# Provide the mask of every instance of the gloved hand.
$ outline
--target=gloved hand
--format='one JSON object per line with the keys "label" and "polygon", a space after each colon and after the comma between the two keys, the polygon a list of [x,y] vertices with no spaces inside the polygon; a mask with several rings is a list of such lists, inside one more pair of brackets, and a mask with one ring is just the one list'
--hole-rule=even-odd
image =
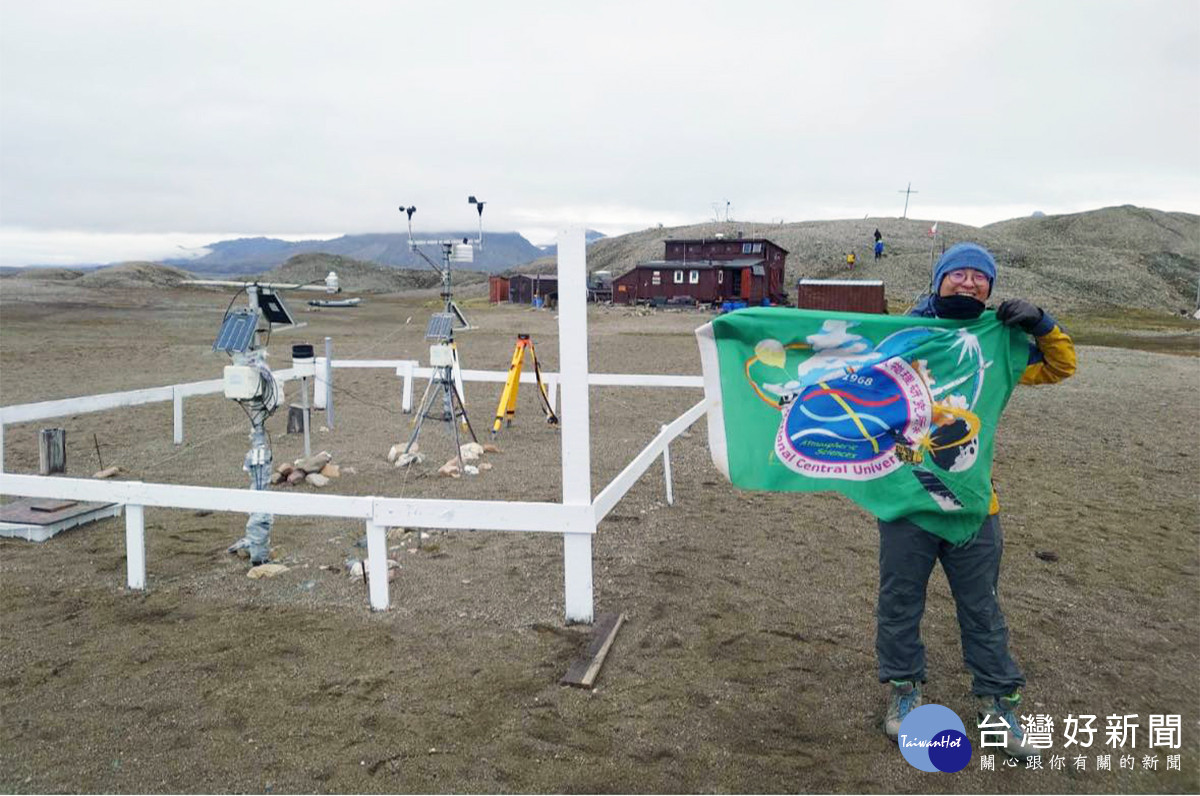
{"label": "gloved hand", "polygon": [[997,319],[1006,326],[1017,326],[1030,335],[1043,318],[1043,311],[1028,301],[1021,299],[1008,299],[1001,303],[997,311]]}

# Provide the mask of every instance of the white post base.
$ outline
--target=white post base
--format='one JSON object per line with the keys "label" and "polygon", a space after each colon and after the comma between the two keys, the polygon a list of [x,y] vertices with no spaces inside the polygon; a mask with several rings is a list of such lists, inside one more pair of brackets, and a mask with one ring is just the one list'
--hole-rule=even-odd
{"label": "white post base", "polygon": [[183,442],[183,397],[177,389],[172,389],[173,411],[173,441],[175,445],[181,445]]}
{"label": "white post base", "polygon": [[592,623],[593,617],[592,533],[564,533],[564,564],[565,618],[568,623]]}
{"label": "white post base", "polygon": [[140,505],[127,504],[125,507],[126,531],[127,585],[131,590],[144,590],[146,585],[144,518],[144,507]]}
{"label": "white post base", "polygon": [[375,611],[383,611],[389,608],[388,566],[387,561],[386,527],[367,520],[366,526],[368,561],[369,595],[371,609]]}
{"label": "white post base", "polygon": [[[673,490],[671,466],[669,447],[669,443],[664,446],[662,455],[666,497],[667,506],[673,506]],[[665,432],[667,429],[667,425],[662,425],[661,430]]]}

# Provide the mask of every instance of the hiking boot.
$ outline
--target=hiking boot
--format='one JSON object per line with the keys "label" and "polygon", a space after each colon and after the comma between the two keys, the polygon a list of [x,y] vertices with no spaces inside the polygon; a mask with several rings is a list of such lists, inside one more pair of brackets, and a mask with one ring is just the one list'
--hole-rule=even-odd
{"label": "hiking boot", "polygon": [[905,680],[890,680],[890,696],[884,726],[885,734],[892,740],[897,742],[901,725],[903,721],[911,711],[923,703],[923,699],[919,684],[913,681]]}
{"label": "hiking boot", "polygon": [[981,732],[981,744],[986,737],[997,741],[1002,733],[1005,741],[1003,748],[1004,753],[1015,760],[1022,761],[1030,757],[1041,754],[1041,750],[1025,745],[1025,736],[1017,717],[1017,712],[1021,702],[1021,692],[1014,692],[1006,696],[978,696],[977,717],[977,725]]}

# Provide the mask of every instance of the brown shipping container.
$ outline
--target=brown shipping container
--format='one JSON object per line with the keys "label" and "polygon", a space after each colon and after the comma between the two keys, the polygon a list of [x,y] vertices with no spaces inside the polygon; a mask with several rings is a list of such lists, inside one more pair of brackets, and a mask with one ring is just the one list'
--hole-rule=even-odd
{"label": "brown shipping container", "polygon": [[798,284],[797,308],[866,313],[887,314],[884,282],[877,280],[833,280],[801,279]]}

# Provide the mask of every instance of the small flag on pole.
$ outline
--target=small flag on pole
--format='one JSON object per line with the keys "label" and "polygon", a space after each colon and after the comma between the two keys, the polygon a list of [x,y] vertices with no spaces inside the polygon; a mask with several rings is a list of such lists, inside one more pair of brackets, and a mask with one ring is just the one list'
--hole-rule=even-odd
{"label": "small flag on pole", "polygon": [[931,237],[936,236],[937,232],[938,222],[936,222],[930,227],[929,234]]}

